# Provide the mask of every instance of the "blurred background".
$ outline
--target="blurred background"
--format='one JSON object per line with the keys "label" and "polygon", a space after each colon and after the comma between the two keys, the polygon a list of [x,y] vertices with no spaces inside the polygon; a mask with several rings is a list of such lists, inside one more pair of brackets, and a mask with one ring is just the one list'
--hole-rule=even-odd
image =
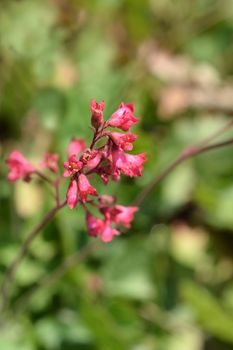
{"label": "blurred background", "polygon": [[[132,130],[139,136],[135,144],[135,153],[148,152],[148,160],[142,177],[134,179],[122,178],[122,182],[112,184],[106,188],[100,182],[97,186],[100,193],[117,194],[118,202],[124,205],[130,205],[155,175],[177,156],[187,145],[198,143],[229,122],[233,111],[233,0],[146,0],[142,1],[124,0],[16,0],[1,0],[0,7],[0,259],[0,280],[27,235],[34,226],[53,205],[45,186],[39,182],[9,184],[6,180],[7,170],[4,161],[11,150],[17,148],[34,163],[39,162],[46,150],[61,153],[61,166],[66,154],[66,148],[72,136],[91,140],[89,103],[91,98],[106,101],[106,117],[113,112],[121,102],[133,102],[141,123]],[[56,270],[70,256],[77,253],[91,240],[87,235],[82,210],[63,209],[33,243],[29,253],[20,266],[12,283],[10,307],[0,325],[0,348],[4,350],[116,350],[121,349],[146,350],[233,350],[233,166],[232,155],[233,149],[230,147],[204,154],[181,165],[147,197],[137,214],[131,229],[108,245],[101,244],[82,262],[64,271]]]}

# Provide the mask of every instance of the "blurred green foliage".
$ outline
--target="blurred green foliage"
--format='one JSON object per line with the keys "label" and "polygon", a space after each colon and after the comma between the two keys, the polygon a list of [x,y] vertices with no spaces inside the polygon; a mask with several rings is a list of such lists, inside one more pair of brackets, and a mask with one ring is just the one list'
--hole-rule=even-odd
{"label": "blurred green foliage", "polygon": [[[47,150],[61,153],[64,160],[68,141],[74,136],[91,140],[89,99],[105,100],[107,116],[122,102],[134,102],[141,124],[133,129],[140,136],[135,144],[135,153],[147,151],[148,159],[142,179],[125,179],[106,188],[101,184],[97,184],[99,191],[117,194],[119,203],[130,205],[151,179],[187,145],[197,143],[210,135],[227,122],[229,116],[224,113],[212,113],[199,108],[186,108],[168,117],[160,108],[160,93],[170,83],[152,72],[158,67],[148,67],[148,59],[142,59],[141,53],[151,41],[174,57],[183,57],[181,68],[191,60],[194,67],[204,65],[224,84],[231,85],[233,69],[233,2],[229,0],[148,0],[144,1],[122,0],[95,0],[91,1],[65,0],[2,0],[0,14],[0,204],[0,281],[27,234],[53,204],[41,183],[30,184],[18,183],[12,187],[6,180],[5,158],[11,149],[18,148],[36,163]],[[110,350],[126,349],[139,350],[233,350],[233,175],[232,148],[228,147],[190,160],[178,168],[149,195],[137,214],[132,229],[108,245],[99,245],[91,256],[58,278],[38,289],[33,289],[40,280],[50,276],[67,257],[79,251],[88,241],[82,210],[63,209],[34,242],[28,255],[19,267],[13,283],[10,308],[0,323],[0,348],[6,350],[57,350],[61,349]],[[195,78],[199,79],[203,76],[197,72]],[[206,79],[209,85],[214,81]]]}

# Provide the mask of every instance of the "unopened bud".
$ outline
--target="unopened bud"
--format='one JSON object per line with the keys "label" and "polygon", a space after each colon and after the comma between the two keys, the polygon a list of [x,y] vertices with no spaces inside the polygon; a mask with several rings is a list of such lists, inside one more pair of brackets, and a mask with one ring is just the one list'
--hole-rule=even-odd
{"label": "unopened bud", "polygon": [[94,99],[92,100],[91,101],[91,113],[92,111],[91,123],[94,128],[97,129],[103,124],[104,120],[103,115],[104,105],[104,101],[102,101],[99,103],[97,103]]}

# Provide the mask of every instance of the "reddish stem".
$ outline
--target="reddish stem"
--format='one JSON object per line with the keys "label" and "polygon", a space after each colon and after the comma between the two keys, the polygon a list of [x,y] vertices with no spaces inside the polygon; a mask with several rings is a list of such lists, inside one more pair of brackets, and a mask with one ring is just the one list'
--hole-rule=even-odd
{"label": "reddish stem", "polygon": [[228,145],[232,145],[233,143],[233,138],[227,140],[222,142],[209,145],[201,146],[190,146],[188,147],[170,164],[149,183],[141,193],[140,193],[135,202],[135,205],[139,206],[144,202],[146,198],[160,182],[172,172],[175,168],[186,160],[200,154],[214,149],[221,148]]}
{"label": "reddish stem", "polygon": [[97,128],[96,130],[93,137],[90,147],[91,151],[92,150],[97,140],[97,139],[99,132]]}
{"label": "reddish stem", "polygon": [[93,149],[96,142],[101,138],[107,135],[106,133],[103,133],[104,129],[108,127],[106,122],[104,122],[101,129],[99,130],[100,129],[96,129],[90,146],[91,151]]}
{"label": "reddish stem", "polygon": [[54,186],[54,184],[52,180],[38,170],[36,170],[35,173],[36,174],[42,179],[47,182],[51,185]]}

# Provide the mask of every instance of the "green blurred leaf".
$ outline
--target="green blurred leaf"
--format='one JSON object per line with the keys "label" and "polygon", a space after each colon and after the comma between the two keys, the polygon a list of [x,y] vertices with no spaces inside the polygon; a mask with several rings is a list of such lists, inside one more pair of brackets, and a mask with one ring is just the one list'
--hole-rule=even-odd
{"label": "green blurred leaf", "polygon": [[119,337],[119,330],[117,325],[115,321],[112,317],[110,313],[109,314],[103,305],[99,305],[87,298],[83,297],[78,312],[81,316],[82,319],[89,328],[93,337],[94,344],[96,344],[98,349],[104,350],[108,350],[110,349],[115,350],[119,350],[127,348],[127,342],[121,337]]}
{"label": "green blurred leaf", "polygon": [[44,346],[50,349],[58,349],[59,346],[61,341],[61,337],[63,333],[63,329],[59,324],[58,322],[52,319],[47,318],[36,323],[36,332],[38,336],[40,344],[41,342],[42,346]]}
{"label": "green blurred leaf", "polygon": [[8,6],[4,8],[4,10],[0,16],[0,26],[1,44],[8,49],[12,50],[17,54],[21,56],[31,57],[35,57],[43,53],[49,45],[50,39],[50,31],[55,20],[55,9],[51,4],[40,1],[35,1],[25,0],[18,2],[9,2]]}
{"label": "green blurred leaf", "polygon": [[45,271],[45,267],[39,263],[28,258],[25,258],[18,267],[15,279],[19,284],[23,286],[26,285],[36,282],[42,277]]}
{"label": "green blurred leaf", "polygon": [[129,244],[123,242],[116,242],[112,255],[107,259],[107,263],[102,267],[102,274],[104,281],[105,289],[105,293],[110,296],[121,296],[126,298],[139,299],[152,299],[155,292],[155,288],[150,278],[149,269],[149,259],[148,252],[145,247],[139,242],[132,242]]}
{"label": "green blurred leaf", "polygon": [[206,290],[200,287],[196,284],[189,282],[181,285],[181,292],[186,301],[191,305],[200,325],[208,332],[220,339],[233,343],[233,335],[232,331],[233,327],[233,315],[223,308],[219,301]]}
{"label": "green blurred leaf", "polygon": [[191,163],[186,163],[174,170],[164,182],[163,185],[163,199],[166,201],[167,207],[176,208],[181,206],[185,204],[191,197],[192,193],[195,183],[195,175]]}

